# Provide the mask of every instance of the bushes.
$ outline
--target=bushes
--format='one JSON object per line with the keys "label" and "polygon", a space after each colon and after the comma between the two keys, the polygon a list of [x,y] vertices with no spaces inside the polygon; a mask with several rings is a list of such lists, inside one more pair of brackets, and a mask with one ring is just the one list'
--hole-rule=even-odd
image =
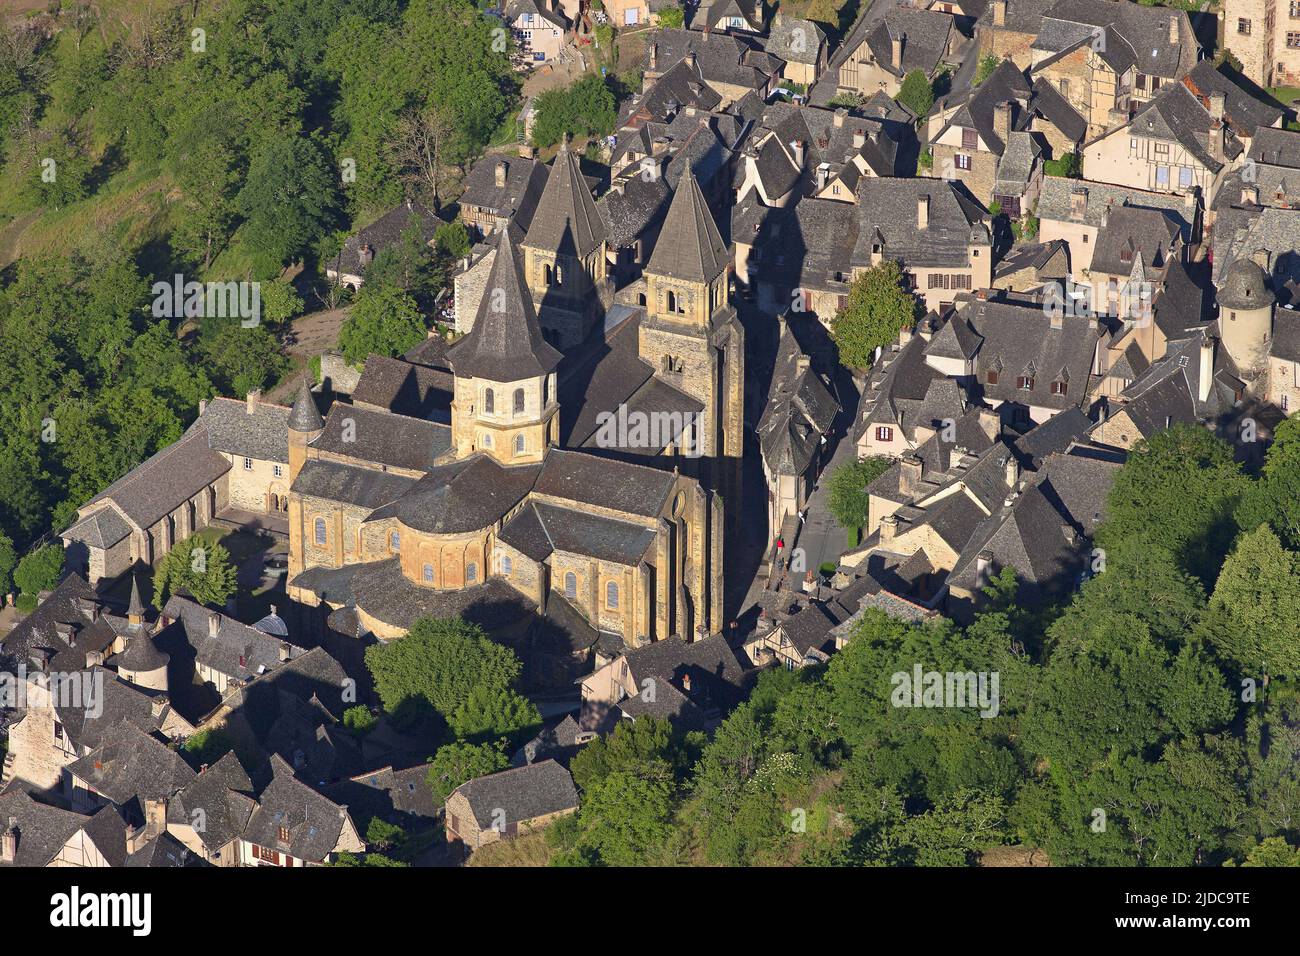
{"label": "bushes", "polygon": [[64,556],[62,544],[49,544],[23,557],[18,563],[13,575],[14,582],[23,595],[37,596],[40,592],[52,590],[57,584],[61,576]]}
{"label": "bushes", "polygon": [[596,74],[588,74],[567,88],[547,90],[537,97],[533,134],[533,143],[540,147],[550,146],[560,141],[566,133],[573,136],[592,135],[606,135],[613,131],[617,116],[617,103],[613,93],[603,78]]}

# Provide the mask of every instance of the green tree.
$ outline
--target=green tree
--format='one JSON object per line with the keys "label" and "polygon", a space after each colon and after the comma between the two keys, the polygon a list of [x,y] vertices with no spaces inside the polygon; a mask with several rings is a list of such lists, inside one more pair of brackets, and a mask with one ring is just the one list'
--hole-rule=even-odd
{"label": "green tree", "polygon": [[238,319],[211,320],[205,324],[200,339],[200,347],[212,379],[220,386],[223,392],[244,398],[250,390],[263,388],[273,383],[288,366],[288,361],[282,353],[275,335],[264,326],[244,326]]}
{"label": "green tree", "polygon": [[1237,522],[1241,528],[1253,529],[1267,522],[1290,550],[1300,550],[1300,417],[1293,416],[1280,423],[1276,429],[1259,478],[1251,483],[1245,492],[1236,513]]}
{"label": "green tree", "polygon": [[896,261],[885,260],[867,269],[854,280],[850,288],[847,304],[832,317],[831,330],[838,348],[841,363],[850,368],[865,369],[872,364],[875,350],[894,342],[901,330],[912,325],[920,316],[921,310],[916,298],[904,287],[902,271]]}
{"label": "green tree", "polygon": [[462,258],[470,252],[471,245],[468,234],[463,222],[458,219],[456,221],[439,226],[435,233],[435,245],[439,252],[456,259]]}
{"label": "green tree", "polygon": [[395,848],[400,847],[405,840],[405,833],[401,827],[375,816],[371,818],[367,826],[365,839],[368,846],[373,846],[385,851]]}
{"label": "green tree", "polygon": [[391,357],[405,353],[425,339],[426,329],[424,320],[414,299],[400,289],[390,285],[371,288],[368,283],[363,288],[350,314],[340,329],[339,347],[348,362],[358,366],[372,353]]}
{"label": "green tree", "polygon": [[406,702],[417,699],[426,702],[446,717],[456,714],[476,689],[481,693],[509,689],[521,674],[521,663],[510,649],[489,640],[481,628],[459,618],[420,618],[413,623],[407,635],[400,641],[373,645],[365,650],[365,660],[375,680],[376,689],[385,708],[390,714]]}
{"label": "green tree", "polygon": [[1145,546],[1161,548],[1174,556],[1182,568],[1208,584],[1212,583],[1227,547],[1238,530],[1232,514],[1247,485],[1230,447],[1198,424],[1181,424],[1154,433],[1151,437],[1137,444],[1116,477],[1108,498],[1107,517],[1095,539],[1109,553],[1127,539]]}
{"label": "green tree", "polygon": [[911,71],[905,76],[896,99],[901,104],[913,112],[919,119],[923,119],[929,115],[934,103],[934,91],[930,81],[924,71],[917,69]]}
{"label": "green tree", "polygon": [[10,594],[13,582],[12,574],[17,564],[17,556],[12,541],[7,535],[0,533],[0,595]]}
{"label": "green tree", "polygon": [[869,497],[866,486],[887,471],[891,464],[889,459],[877,456],[843,463],[831,473],[827,502],[828,510],[843,529],[858,529],[865,525],[868,519]]}
{"label": "green tree", "polygon": [[555,144],[566,134],[574,136],[605,135],[612,132],[617,118],[617,104],[613,93],[604,79],[599,74],[591,73],[584,76],[568,87],[548,90],[538,95],[532,137],[535,144],[543,148]]}
{"label": "green tree", "polygon": [[1242,866],[1247,867],[1291,868],[1300,867],[1300,848],[1290,845],[1284,837],[1269,837],[1250,849]]}
{"label": "green tree", "polygon": [[496,744],[471,744],[463,742],[456,742],[441,746],[430,761],[427,779],[437,803],[442,804],[457,787],[470,780],[508,769],[509,759]]}
{"label": "green tree", "polygon": [[471,690],[464,702],[448,719],[451,728],[459,738],[477,742],[495,738],[506,738],[517,740],[540,726],[541,718],[536,706],[529,700],[507,687],[491,687],[477,686]]}
{"label": "green tree", "polygon": [[299,257],[312,247],[333,221],[337,204],[336,178],[319,146],[311,139],[282,133],[268,137],[252,158],[244,184],[236,199],[236,206],[245,219],[241,232],[257,258],[257,268],[260,275],[273,275],[285,264]]}
{"label": "green tree", "polygon": [[987,80],[997,68],[1000,64],[1001,60],[995,55],[991,54],[985,54],[978,62],[975,76],[973,79],[972,86],[977,87]]}
{"label": "green tree", "polygon": [[656,15],[659,26],[670,29],[681,29],[684,24],[684,10],[679,6],[669,6],[660,10]]}
{"label": "green tree", "polygon": [[305,302],[290,283],[282,280],[260,283],[261,317],[266,324],[274,328],[280,326],[303,313]]}
{"label": "green tree", "polygon": [[53,590],[62,575],[64,555],[62,544],[53,543],[44,546],[26,555],[19,560],[13,573],[14,582],[21,593],[34,596],[43,591]]}
{"label": "green tree", "polygon": [[1279,539],[1269,526],[1261,525],[1257,530],[1243,533],[1223,565],[1210,600],[1203,634],[1222,658],[1242,675],[1273,676],[1293,679],[1300,675],[1300,555],[1283,548]]}
{"label": "green tree", "polygon": [[671,768],[663,761],[653,761],[639,767],[613,772],[584,793],[579,813],[579,833],[576,853],[566,854],[562,862],[618,866],[633,866],[650,864],[662,853],[671,835],[674,786]]}
{"label": "green tree", "polygon": [[378,718],[372,714],[369,708],[363,705],[357,705],[344,710],[343,721],[344,726],[358,736],[362,736],[374,729],[378,722]]}
{"label": "green tree", "polygon": [[232,563],[228,550],[219,543],[209,544],[204,537],[193,536],[176,544],[158,566],[154,576],[154,605],[161,609],[170,596],[184,589],[200,604],[220,606],[237,590],[236,569]]}

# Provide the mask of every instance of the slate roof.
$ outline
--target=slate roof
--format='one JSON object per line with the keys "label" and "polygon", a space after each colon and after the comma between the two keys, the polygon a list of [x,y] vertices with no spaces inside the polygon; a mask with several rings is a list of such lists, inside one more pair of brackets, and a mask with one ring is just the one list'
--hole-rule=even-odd
{"label": "slate roof", "polygon": [[[258,804],[244,829],[243,838],[257,845],[282,852],[310,862],[322,862],[338,844],[348,817],[347,811],[295,777],[290,766],[277,754],[270,758],[274,778],[258,798]],[[289,839],[285,844],[279,841],[279,828],[289,829]]]}
{"label": "slate roof", "polygon": [[373,223],[347,238],[335,262],[327,264],[337,268],[339,272],[356,275],[363,275],[367,266],[362,264],[360,257],[361,246],[370,244],[375,256],[397,242],[413,221],[423,242],[427,243],[433,239],[438,227],[445,223],[430,208],[409,200],[394,207]]}
{"label": "slate roof", "polygon": [[[765,71],[750,55],[761,48],[751,40],[731,34],[713,33],[707,35],[695,30],[661,28],[652,32],[647,38],[643,68],[649,69],[650,45],[654,43],[657,69],[664,76],[676,69],[689,54],[695,53],[695,68],[691,71],[700,81],[761,90],[765,88],[771,71]],[[713,108],[710,104],[700,103],[705,108]]]}
{"label": "slate roof", "polygon": [[80,520],[62,533],[62,537],[81,542],[92,548],[107,550],[122,541],[131,533],[132,529],[116,506],[109,502],[104,507],[96,510]]}
{"label": "slate roof", "polygon": [[586,556],[635,567],[655,541],[655,531],[642,525],[538,501],[527,504],[502,530],[500,539],[537,560],[542,549],[536,533],[539,529],[548,547],[547,554],[554,550]]}
{"label": "slate roof", "polygon": [[688,172],[679,184],[651,257],[645,268],[645,272],[693,282],[712,282],[727,269],[730,262],[730,254],[692,172]]}
{"label": "slate roof", "polygon": [[193,825],[198,811],[202,813],[203,829],[195,828],[198,839],[211,851],[219,851],[242,833],[255,806],[253,785],[232,750],[195,776],[169,801],[167,808],[167,823]]}
{"label": "slate roof", "polygon": [[[944,58],[953,33],[953,18],[949,15],[936,11],[897,6],[891,8],[881,17],[873,22],[865,39],[879,67],[898,76],[903,76],[914,70],[920,70],[928,76],[933,75]],[[901,67],[895,67],[892,61],[892,39],[902,37]],[[851,51],[855,38],[852,32],[841,49]]]}
{"label": "slate roof", "polygon": [[1016,131],[1009,134],[1007,145],[1000,159],[993,188],[994,195],[1021,196],[1027,191],[1034,170],[1042,155],[1042,150],[1034,136],[1027,132]]}
{"label": "slate roof", "polygon": [[549,720],[540,732],[521,747],[514,756],[512,762],[517,766],[536,763],[545,760],[553,760],[567,767],[570,760],[581,748],[576,739],[582,729],[572,714],[565,714],[558,720]]}
{"label": "slate roof", "polygon": [[8,669],[14,670],[21,664],[29,668],[77,671],[85,667],[87,653],[103,651],[113,644],[119,634],[131,634],[126,618],[111,614],[102,599],[81,574],[72,573],[66,576],[37,608],[14,626],[0,645],[4,657],[8,659]]}
{"label": "slate roof", "polygon": [[456,459],[434,467],[397,499],[373,512],[368,520],[375,521],[394,517],[407,527],[433,534],[455,534],[484,529],[496,523],[527,495],[538,475],[539,465],[505,467],[487,454],[479,452],[466,458]]}
{"label": "slate roof", "polygon": [[[1199,50],[1185,12],[1166,8],[1153,8],[1130,2],[1117,3],[1106,0],[1059,0],[1043,12],[1033,49],[1059,55],[1092,40],[1102,30],[1105,43],[1098,43],[1098,54],[1118,74],[1136,66],[1142,73],[1176,79],[1196,62]],[[1172,16],[1178,20],[1178,43],[1169,43],[1169,21]],[[1013,22],[1008,11],[1008,24]]]}
{"label": "slate roof", "polygon": [[167,800],[196,776],[194,772],[174,750],[130,722],[122,722],[107,731],[98,746],[88,754],[68,766],[67,770],[120,808],[133,800]]}
{"label": "slate roof", "polygon": [[[1118,135],[1141,135],[1175,141],[1186,149],[1205,167],[1216,174],[1222,169],[1226,161],[1235,159],[1243,150],[1239,139],[1229,131],[1224,146],[1224,160],[1216,159],[1212,153],[1211,138],[1218,135],[1218,121],[1212,120],[1208,111],[1182,83],[1164,87],[1157,96],[1140,108],[1125,130],[1120,131]],[[1113,135],[1113,131],[1103,135]]]}
{"label": "slate roof", "polygon": [[581,452],[555,448],[548,453],[533,489],[537,495],[562,499],[567,503],[586,504],[646,517],[656,517],[661,513],[676,479],[672,473],[640,465],[600,458]]}
{"label": "slate roof", "polygon": [[[970,300],[962,310],[974,330],[983,340],[976,358],[978,376],[986,398],[1059,410],[1080,404],[1087,393],[1098,332],[1095,322],[1087,316],[1063,315],[1061,329],[1051,329],[1051,320],[1042,304],[1028,301],[1007,299],[986,301]],[[1051,395],[1051,384],[1057,381],[1066,382],[1066,395]],[[1032,378],[1032,388],[1017,388],[1017,379],[1023,375]],[[1000,378],[996,384],[986,383],[988,370],[997,370]]]}
{"label": "slate roof", "polygon": [[110,499],[128,519],[140,528],[149,528],[226,473],[231,467],[228,460],[209,446],[207,423],[200,417],[179,440],[162,449],[92,498],[90,504]]}
{"label": "slate roof", "polygon": [[402,415],[450,423],[450,405],[454,392],[454,379],[450,372],[403,360],[372,353],[366,360],[360,377],[352,392],[353,404],[371,405]]}
{"label": "slate roof", "polygon": [[[547,166],[531,158],[503,156],[499,154],[488,154],[474,164],[466,178],[464,191],[460,199],[461,205],[473,205],[489,210],[495,215],[509,218],[522,230],[527,230],[547,177]],[[496,169],[501,162],[506,166],[505,185],[496,185]]]}
{"label": "slate roof", "polygon": [[1063,239],[1056,239],[1046,243],[1032,243],[1015,246],[995,265],[993,275],[995,280],[1008,277],[1022,271],[1032,271],[1035,279],[1064,279],[1069,273],[1069,244]]}
{"label": "slate roof", "polygon": [[[321,434],[311,442],[311,447],[328,453],[379,465],[426,472],[451,445],[450,428],[446,425],[415,418],[336,402],[330,409]],[[355,439],[346,442],[345,437]]]}
{"label": "slate roof", "polygon": [[1290,250],[1300,248],[1300,210],[1266,207],[1243,213],[1240,220],[1231,220],[1221,215],[1215,224],[1213,238],[1214,282],[1221,282],[1224,271],[1236,260],[1260,258],[1269,264],[1269,271],[1275,291],[1285,285],[1287,279],[1295,279],[1300,271],[1300,265]]}
{"label": "slate roof", "polygon": [[1094,245],[1091,271],[1128,276],[1139,256],[1145,265],[1161,269],[1168,265],[1176,240],[1181,240],[1180,222],[1167,211],[1129,206],[1121,206],[1112,209],[1104,224],[1099,230]]}
{"label": "slate roof", "polygon": [[209,865],[200,857],[189,850],[176,838],[165,830],[135,852],[127,856],[124,866],[136,868],[169,868],[202,867]]}
{"label": "slate roof", "polygon": [[1270,357],[1296,362],[1300,362],[1300,318],[1293,309],[1278,308],[1274,314],[1273,335],[1270,345]]}
{"label": "slate roof", "polygon": [[[186,641],[196,650],[196,662],[238,681],[248,681],[261,674],[283,666],[280,656],[282,647],[288,645],[290,658],[306,653],[303,648],[288,643],[282,638],[272,636],[183,596],[172,595],[163,610],[163,616],[174,622],[168,626],[183,629]],[[215,615],[218,623],[216,635],[210,633],[210,618]]]}
{"label": "slate roof", "polygon": [[564,140],[556,157],[532,221],[527,231],[526,245],[579,258],[585,257],[597,248],[607,237],[588,184],[580,172],[578,160]]}
{"label": "slate roof", "polygon": [[462,796],[469,804],[479,829],[491,828],[497,811],[504,811],[507,824],[526,822],[545,815],[577,808],[578,796],[571,776],[567,770],[554,760],[543,761],[473,779],[458,787],[453,793]]}
{"label": "slate roof", "polygon": [[358,775],[323,788],[325,795],[341,805],[346,806],[355,820],[378,817],[395,823],[411,817],[428,821],[436,817],[443,808],[435,802],[433,792],[427,781],[428,767],[426,763],[403,769],[385,767]]}
{"label": "slate roof", "polygon": [[[739,701],[747,679],[746,669],[721,634],[686,643],[680,636],[671,636],[628,651],[624,656],[635,684],[640,688],[648,678],[656,682],[656,696],[661,697],[670,686],[676,688],[701,708],[725,710]],[[686,689],[682,679],[684,674],[690,677],[690,689]]]}
{"label": "slate roof", "polygon": [[781,320],[781,331],[768,402],[757,428],[762,454],[770,471],[775,474],[803,474],[820,447],[822,436],[829,431],[839,410],[839,404],[821,377],[814,371],[810,359],[801,368],[801,359],[807,359],[787,321]]}
{"label": "slate roof", "polygon": [[148,672],[166,667],[170,659],[169,655],[159,650],[148,632],[143,629],[129,640],[124,651],[110,659],[109,663],[118,668],[136,672]]}
{"label": "slate roof", "polygon": [[827,42],[826,33],[815,21],[782,16],[778,14],[772,23],[765,48],[769,54],[773,54],[788,62],[796,62],[811,65],[817,63],[819,55]]}
{"label": "slate roof", "polygon": [[0,862],[0,866],[31,867],[44,867],[50,864],[66,843],[79,831],[85,830],[110,865],[121,866],[126,862],[125,840],[126,828],[121,818],[113,808],[107,806],[88,816],[39,802],[23,789],[11,786],[0,794],[0,829],[8,829],[10,819],[16,821],[18,836],[16,860],[11,864]]}
{"label": "slate roof", "polygon": [[1300,169],[1300,131],[1271,128],[1259,128],[1252,139],[1247,157],[1257,163],[1294,169]]}
{"label": "slate roof", "polygon": [[946,381],[946,376],[925,362],[926,343],[920,335],[914,335],[904,346],[886,346],[869,375],[867,386],[862,393],[854,436],[856,441],[869,427],[879,424],[892,425],[902,428],[908,435],[913,434],[916,425],[931,421],[936,416],[925,407],[931,384],[937,381]]}
{"label": "slate roof", "polygon": [[[938,179],[916,178],[870,178],[860,182],[857,201],[858,229],[851,260],[853,266],[870,267],[873,244],[883,241],[883,256],[901,261],[908,267],[946,266],[963,267],[969,264],[968,246],[989,247],[990,240],[983,210],[953,183]],[[918,198],[929,195],[928,227],[924,230],[917,229]]]}
{"label": "slate roof", "polygon": [[[502,235],[472,329],[448,349],[448,359],[458,377],[476,377],[504,383],[547,375],[559,365],[562,355],[543,339],[532,299],[514,243],[508,232]],[[600,223],[589,193],[583,185],[580,192],[586,199],[592,216]],[[555,162],[572,165],[566,150]],[[600,237],[605,238],[602,223]]]}
{"label": "slate roof", "polygon": [[288,428],[301,432],[312,432],[323,428],[323,421],[306,375],[300,379],[293,406],[286,424]]}
{"label": "slate roof", "polygon": [[[1124,205],[1164,210],[1179,223],[1185,244],[1192,242],[1191,227],[1194,214],[1183,195],[1168,193],[1157,193],[1092,181],[1083,181],[1047,175],[1043,177],[1038,204],[1039,218],[1063,221],[1078,221],[1099,228],[1108,208],[1114,209]],[[1086,203],[1082,219],[1074,220],[1071,214],[1071,195],[1076,190],[1086,191]]]}
{"label": "slate roof", "polygon": [[301,495],[335,501],[370,510],[378,508],[397,500],[415,485],[416,479],[410,477],[356,465],[350,465],[323,459],[310,459],[304,463],[293,484],[292,490]]}
{"label": "slate roof", "polygon": [[1214,92],[1221,92],[1225,95],[1224,115],[1234,132],[1239,136],[1249,138],[1262,128],[1271,128],[1283,115],[1283,111],[1256,99],[1217,68],[1209,59],[1200,61],[1183,76],[1181,82],[1198,100],[1203,109],[1210,110],[1209,95]]}
{"label": "slate roof", "polygon": [[58,718],[71,742],[81,751],[100,746],[113,728],[125,723],[130,723],[143,732],[157,731],[167,714],[166,708],[159,716],[153,713],[155,699],[161,695],[119,678],[110,671],[97,667],[81,672],[83,679],[103,680],[103,699],[96,715],[83,706],[55,707]]}
{"label": "slate roof", "polygon": [[638,171],[620,181],[597,202],[597,208],[605,225],[611,245],[617,248],[630,246],[663,219],[669,205],[671,193],[663,175],[646,179]]}
{"label": "slate roof", "polygon": [[236,456],[283,463],[288,463],[287,425],[291,410],[287,407],[259,400],[250,414],[247,408],[247,402],[229,398],[217,397],[209,402],[203,414],[211,449]]}
{"label": "slate roof", "polygon": [[[351,581],[355,606],[372,617],[395,627],[406,629],[419,617],[461,617],[488,630],[513,624],[535,612],[535,605],[512,586],[497,577],[489,577],[484,583],[453,590],[440,590],[413,583],[401,572],[400,559],[394,558],[357,565]],[[480,569],[481,578],[487,569]]]}

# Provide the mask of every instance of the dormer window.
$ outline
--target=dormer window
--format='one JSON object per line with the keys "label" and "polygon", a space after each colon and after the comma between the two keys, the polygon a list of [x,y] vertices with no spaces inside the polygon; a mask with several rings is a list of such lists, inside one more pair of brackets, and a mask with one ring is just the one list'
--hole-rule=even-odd
{"label": "dormer window", "polygon": [[1032,390],[1034,381],[1033,377],[1029,375],[1022,375],[1017,377],[1016,387],[1020,390],[1024,390],[1025,391]]}
{"label": "dormer window", "polygon": [[991,369],[986,372],[986,384],[993,385],[997,385],[999,381],[999,371]]}
{"label": "dormer window", "polygon": [[1120,260],[1124,263],[1131,263],[1133,258],[1133,252],[1131,248],[1126,247],[1120,251]]}
{"label": "dormer window", "polygon": [[1051,394],[1055,396],[1064,396],[1067,392],[1068,383],[1059,380],[1051,383]]}

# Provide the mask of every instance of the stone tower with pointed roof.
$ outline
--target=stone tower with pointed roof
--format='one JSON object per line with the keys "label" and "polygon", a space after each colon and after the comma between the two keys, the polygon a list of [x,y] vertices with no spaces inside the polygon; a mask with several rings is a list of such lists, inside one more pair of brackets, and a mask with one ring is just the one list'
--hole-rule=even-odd
{"label": "stone tower with pointed roof", "polygon": [[563,356],[545,340],[512,238],[506,230],[502,235],[472,330],[448,349],[447,357],[455,376],[452,406],[452,443],[459,458],[481,450],[505,465],[534,464],[542,460],[548,447],[559,440],[559,421],[555,371]]}
{"label": "stone tower with pointed roof", "polygon": [[687,170],[680,180],[645,272],[645,316],[640,323],[639,350],[642,359],[655,367],[657,376],[701,402],[704,407],[698,431],[698,446],[704,465],[698,476],[725,498],[729,527],[739,517],[740,467],[743,440],[744,330],[729,299],[731,257],[692,170]]}
{"label": "stone tower with pointed roof", "polygon": [[322,432],[324,423],[311,392],[307,377],[301,379],[287,423],[288,435],[289,483],[293,482],[306,459],[306,446]]}
{"label": "stone tower with pointed roof", "polygon": [[535,305],[538,322],[548,343],[565,350],[581,342],[602,317],[611,297],[611,284],[607,274],[607,233],[589,187],[566,140],[561,143],[523,244],[524,274]]}

